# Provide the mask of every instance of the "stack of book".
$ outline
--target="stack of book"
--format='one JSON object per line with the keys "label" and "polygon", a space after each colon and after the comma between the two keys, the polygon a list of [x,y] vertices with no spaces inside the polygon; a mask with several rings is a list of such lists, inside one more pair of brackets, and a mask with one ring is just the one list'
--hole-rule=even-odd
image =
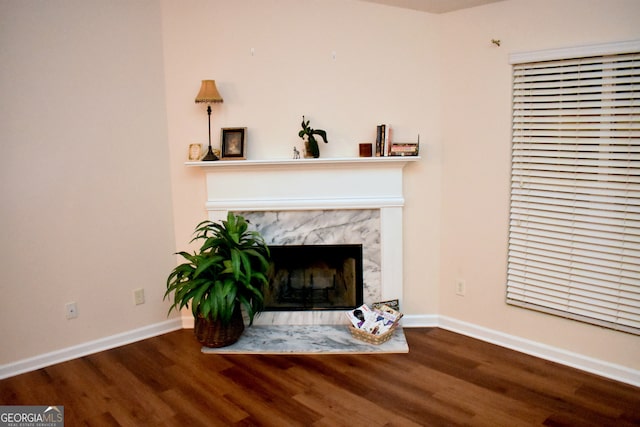
{"label": "stack of book", "polygon": [[388,156],[390,152],[391,140],[391,127],[385,124],[377,125],[376,138],[376,143],[375,156],[378,157],[384,156]]}
{"label": "stack of book", "polygon": [[390,147],[390,151],[389,156],[418,156],[419,152],[419,142],[414,143],[395,143]]}
{"label": "stack of book", "polygon": [[392,142],[392,137],[391,126],[387,124],[382,124],[377,126],[376,133],[375,157],[388,156],[419,156],[419,134],[417,142]]}

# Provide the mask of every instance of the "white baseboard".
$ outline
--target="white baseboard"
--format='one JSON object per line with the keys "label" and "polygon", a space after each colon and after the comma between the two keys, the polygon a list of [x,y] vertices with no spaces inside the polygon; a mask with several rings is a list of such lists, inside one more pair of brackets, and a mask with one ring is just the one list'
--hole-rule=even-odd
{"label": "white baseboard", "polygon": [[124,345],[176,330],[182,329],[182,319],[176,318],[129,331],[70,347],[36,356],[0,366],[0,379],[6,378],[42,368],[48,366]]}
{"label": "white baseboard", "polygon": [[411,328],[412,327],[439,327],[439,315],[404,315],[402,318],[401,323],[403,327]]}
{"label": "white baseboard", "polygon": [[585,356],[547,345],[472,324],[444,316],[430,315],[404,315],[403,320],[403,327],[437,327],[468,336],[530,355],[561,364],[635,386],[640,386],[640,371],[623,366]]}

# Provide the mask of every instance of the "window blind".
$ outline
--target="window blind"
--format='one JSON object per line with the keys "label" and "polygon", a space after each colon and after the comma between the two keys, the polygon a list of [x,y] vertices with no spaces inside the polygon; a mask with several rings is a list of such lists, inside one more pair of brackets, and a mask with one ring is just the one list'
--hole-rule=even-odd
{"label": "window blind", "polygon": [[517,63],[513,67],[512,170],[507,289],[507,303],[640,335],[640,50],[626,53]]}

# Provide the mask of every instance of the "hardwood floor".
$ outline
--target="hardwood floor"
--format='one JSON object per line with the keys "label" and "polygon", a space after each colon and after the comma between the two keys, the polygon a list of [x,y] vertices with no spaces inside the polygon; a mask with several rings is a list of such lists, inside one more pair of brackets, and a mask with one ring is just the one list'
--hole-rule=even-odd
{"label": "hardwood floor", "polygon": [[440,329],[416,328],[405,330],[410,349],[409,354],[284,356],[248,355],[203,355],[190,330],[183,330],[56,365],[0,381],[0,405],[64,405],[66,426],[423,426],[471,425],[476,426],[640,426],[640,389],[519,353]]}

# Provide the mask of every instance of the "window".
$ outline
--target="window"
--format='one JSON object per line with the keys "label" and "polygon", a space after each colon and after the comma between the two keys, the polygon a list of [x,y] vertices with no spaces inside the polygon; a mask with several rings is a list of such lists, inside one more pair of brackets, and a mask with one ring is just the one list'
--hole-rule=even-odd
{"label": "window", "polygon": [[513,73],[513,107],[512,172],[507,289],[507,303],[640,335],[640,41],[584,48],[512,55]]}

